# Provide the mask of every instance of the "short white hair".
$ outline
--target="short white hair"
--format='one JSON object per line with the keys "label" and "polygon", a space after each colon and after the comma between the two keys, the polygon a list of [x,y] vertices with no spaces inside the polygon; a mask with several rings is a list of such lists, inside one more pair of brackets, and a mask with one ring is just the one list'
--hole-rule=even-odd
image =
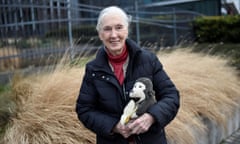
{"label": "short white hair", "polygon": [[111,6],[106,8],[105,8],[100,12],[97,23],[96,28],[97,31],[100,31],[102,26],[102,21],[105,16],[111,14],[118,14],[123,17],[124,21],[124,22],[128,28],[130,21],[131,23],[131,16],[126,14],[125,11],[120,8],[116,6]]}

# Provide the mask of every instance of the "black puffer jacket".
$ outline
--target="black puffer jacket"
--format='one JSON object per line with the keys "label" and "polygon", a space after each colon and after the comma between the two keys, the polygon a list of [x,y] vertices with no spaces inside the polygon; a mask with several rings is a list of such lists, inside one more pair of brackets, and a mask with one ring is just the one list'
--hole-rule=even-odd
{"label": "black puffer jacket", "polygon": [[100,48],[95,59],[87,64],[84,78],[81,87],[79,96],[77,100],[76,111],[81,122],[89,129],[96,133],[97,137],[97,144],[127,144],[127,140],[118,134],[112,134],[111,130],[118,122],[125,106],[129,100],[129,92],[137,78],[142,77],[147,77],[152,80],[155,92],[157,103],[149,108],[148,112],[155,118],[155,122],[151,127],[148,132],[135,136],[135,137],[139,144],[165,144],[166,142],[164,127],[176,116],[179,106],[179,95],[178,91],[164,70],[156,55],[138,47],[131,39],[127,39],[126,44],[129,51],[129,62],[123,86],[120,86],[116,78],[109,65],[106,52],[105,52],[104,48]]}

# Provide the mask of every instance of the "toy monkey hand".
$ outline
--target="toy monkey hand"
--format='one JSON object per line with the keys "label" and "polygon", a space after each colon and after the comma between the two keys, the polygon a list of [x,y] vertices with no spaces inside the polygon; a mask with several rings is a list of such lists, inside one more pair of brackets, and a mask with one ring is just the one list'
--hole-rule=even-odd
{"label": "toy monkey hand", "polygon": [[127,124],[133,115],[135,113],[136,113],[137,108],[135,102],[132,100],[129,101],[129,102],[125,107],[122,115],[120,121],[121,124],[123,125]]}

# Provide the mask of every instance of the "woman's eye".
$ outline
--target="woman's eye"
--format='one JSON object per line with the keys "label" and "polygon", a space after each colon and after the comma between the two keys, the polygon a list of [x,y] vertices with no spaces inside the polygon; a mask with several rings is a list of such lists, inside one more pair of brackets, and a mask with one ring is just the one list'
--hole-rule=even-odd
{"label": "woman's eye", "polygon": [[122,30],[123,28],[123,26],[122,25],[118,25],[117,27],[116,25],[116,30]]}
{"label": "woman's eye", "polygon": [[103,30],[108,32],[109,31],[113,30],[112,29],[111,27],[104,27]]}

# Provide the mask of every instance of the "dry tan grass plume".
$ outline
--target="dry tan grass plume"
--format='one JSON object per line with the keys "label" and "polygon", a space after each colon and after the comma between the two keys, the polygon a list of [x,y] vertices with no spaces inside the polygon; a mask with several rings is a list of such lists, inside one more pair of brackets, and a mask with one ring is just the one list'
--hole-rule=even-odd
{"label": "dry tan grass plume", "polygon": [[[19,108],[17,116],[12,119],[12,124],[8,129],[4,138],[4,144],[91,144],[95,144],[95,135],[84,127],[78,120],[75,111],[75,105],[81,83],[81,80],[84,72],[84,68],[61,66],[47,73],[38,73],[34,75],[14,81],[13,86],[18,103]],[[233,115],[234,110],[238,105],[240,94],[239,88],[240,84],[234,69],[226,65],[226,61],[220,58],[206,55],[193,53],[181,49],[168,53],[160,52],[159,57],[166,70],[180,91],[181,97],[181,106],[178,114],[174,121],[168,125],[166,130],[169,144],[194,144],[202,137],[206,136],[208,131],[206,126],[203,121],[206,119],[221,125],[226,129],[226,120]]]}

